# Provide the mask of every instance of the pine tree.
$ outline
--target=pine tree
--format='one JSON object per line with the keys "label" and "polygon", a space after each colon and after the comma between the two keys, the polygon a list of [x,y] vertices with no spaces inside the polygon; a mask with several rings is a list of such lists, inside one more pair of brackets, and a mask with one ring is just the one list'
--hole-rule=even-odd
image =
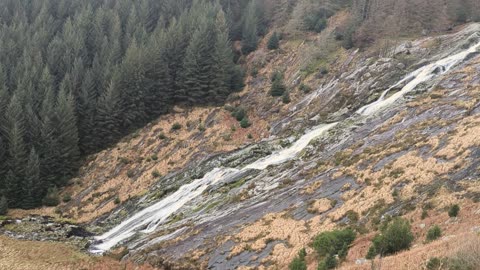
{"label": "pine tree", "polygon": [[211,40],[213,40],[213,23],[206,18],[202,18],[198,23],[198,28],[193,35],[187,50],[184,62],[181,76],[182,86],[182,90],[186,93],[188,102],[193,103],[201,101],[205,102],[209,91],[214,90],[210,88],[210,82],[213,75],[213,61],[211,55],[213,48]]}
{"label": "pine tree", "polygon": [[270,38],[268,42],[268,49],[273,50],[278,49],[279,47],[279,38],[277,32],[274,32]]}
{"label": "pine tree", "polygon": [[25,172],[25,180],[22,186],[23,196],[22,209],[31,209],[38,205],[41,201],[42,195],[40,189],[41,185],[40,180],[40,163],[39,158],[34,148],[32,148],[28,159],[27,166]]}
{"label": "pine tree", "polygon": [[228,28],[224,12],[221,10],[217,13],[215,25],[215,44],[213,57],[214,63],[212,72],[213,76],[211,84],[211,89],[215,92],[210,94],[210,96],[216,97],[218,101],[221,101],[227,97],[230,92],[230,83],[233,70],[233,55],[228,36]]}
{"label": "pine tree", "polygon": [[77,121],[74,109],[74,98],[72,94],[69,90],[67,84],[63,85],[62,86],[57,98],[57,102],[55,108],[55,112],[57,123],[57,137],[60,156],[60,167],[62,170],[62,175],[60,175],[60,185],[65,185],[65,177],[71,176],[76,169],[78,165],[80,152],[78,146],[78,138]]}
{"label": "pine tree", "polygon": [[112,81],[110,85],[107,90],[101,98],[98,103],[97,109],[97,113],[95,119],[95,135],[102,140],[97,140],[98,144],[97,147],[102,147],[102,145],[108,145],[116,141],[120,137],[121,131],[120,133],[121,109],[121,103],[119,90]]}
{"label": "pine tree", "polygon": [[3,194],[0,198],[0,215],[6,215],[8,210],[8,203],[7,199]]}
{"label": "pine tree", "polygon": [[253,51],[257,48],[258,38],[258,19],[256,9],[257,4],[255,0],[251,0],[248,5],[246,10],[246,14],[244,20],[243,35],[243,40],[242,49],[243,53],[247,54]]}

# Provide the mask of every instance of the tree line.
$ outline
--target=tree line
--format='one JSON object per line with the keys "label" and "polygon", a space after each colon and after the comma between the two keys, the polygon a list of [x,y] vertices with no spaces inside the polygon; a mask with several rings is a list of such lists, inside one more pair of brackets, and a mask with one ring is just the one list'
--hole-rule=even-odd
{"label": "tree line", "polygon": [[[239,55],[255,50],[259,35],[265,32],[267,22],[262,13],[263,0],[242,1],[238,0],[210,1],[206,0],[58,0],[0,0],[0,196],[6,198],[10,208],[18,207],[28,209],[41,205],[49,190],[66,185],[69,179],[75,175],[84,157],[114,143],[127,134],[170,110],[175,104],[206,105],[222,103],[230,93],[243,89],[243,71],[236,61]],[[231,40],[240,40],[244,48],[239,52],[233,52]]]}

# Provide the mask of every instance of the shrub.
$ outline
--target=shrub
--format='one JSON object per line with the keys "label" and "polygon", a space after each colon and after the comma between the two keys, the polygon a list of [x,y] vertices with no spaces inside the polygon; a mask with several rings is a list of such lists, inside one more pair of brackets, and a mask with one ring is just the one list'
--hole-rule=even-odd
{"label": "shrub", "polygon": [[244,117],[240,122],[240,126],[243,128],[247,128],[251,126],[251,122],[250,124],[248,117]]}
{"label": "shrub", "polygon": [[459,213],[460,209],[460,208],[458,204],[453,204],[455,205],[452,205],[449,209],[448,213],[449,217],[457,217]]}
{"label": "shrub", "polygon": [[367,259],[372,259],[375,255],[379,254],[383,256],[395,253],[399,251],[409,249],[414,239],[413,235],[411,231],[411,227],[410,223],[406,220],[401,218],[395,218],[393,222],[382,228],[382,233],[376,236],[372,241],[372,245],[369,250],[367,255]]}
{"label": "shrub", "polygon": [[161,175],[158,170],[154,170],[152,173],[152,176],[155,178],[157,178],[161,176]]}
{"label": "shrub", "polygon": [[71,201],[71,199],[72,199],[70,194],[67,193],[66,195],[65,193],[62,199],[62,201],[66,203]]}
{"label": "shrub", "polygon": [[440,258],[436,257],[431,257],[427,263],[426,268],[429,270],[436,270],[440,268],[441,264],[442,263]]}
{"label": "shrub", "polygon": [[155,154],[151,156],[151,159],[155,161],[159,160],[158,159],[158,156]]}
{"label": "shrub", "polygon": [[441,237],[442,233],[441,228],[437,225],[435,225],[429,229],[426,236],[426,240],[428,241],[432,241],[436,240]]}
{"label": "shrub", "polygon": [[334,14],[333,13],[333,12],[327,9],[322,8],[307,15],[304,19],[304,24],[307,30],[312,31],[318,32],[318,33],[324,30],[327,26],[327,19]]}
{"label": "shrub", "polygon": [[245,118],[247,114],[246,113],[245,109],[241,107],[239,107],[233,110],[235,111],[232,112],[232,116],[236,118],[237,121],[240,121]]}
{"label": "shrub", "polygon": [[281,96],[286,92],[286,88],[283,82],[283,79],[275,79],[272,84],[271,88],[270,93],[273,97],[277,97]]}
{"label": "shrub", "polygon": [[57,187],[52,187],[48,189],[47,194],[42,201],[45,206],[57,206],[60,202],[60,200]]}
{"label": "shrub", "polygon": [[177,122],[173,124],[171,128],[171,131],[177,131],[181,129],[182,127],[183,126],[179,123]]}
{"label": "shrub", "polygon": [[278,32],[274,32],[270,38],[267,46],[269,50],[274,50],[279,48],[279,37],[277,33]]}
{"label": "shrub", "polygon": [[121,203],[119,202],[121,202],[119,197],[117,196],[114,200],[114,204],[117,205]]}
{"label": "shrub", "polygon": [[301,249],[298,254],[289,265],[289,269],[292,270],[307,270],[307,266],[305,260],[306,255],[306,251],[303,247],[302,251]]}
{"label": "shrub", "polygon": [[283,95],[282,96],[282,102],[285,104],[287,104],[291,102],[290,96],[288,91],[285,91]]}
{"label": "shrub", "polygon": [[345,229],[343,230],[336,230],[332,231],[324,232],[315,237],[313,244],[313,246],[316,251],[320,256],[335,255],[339,254],[340,251],[351,244],[354,240],[356,236],[354,231],[350,229]]}
{"label": "shrub", "polygon": [[253,139],[253,136],[250,132],[247,136],[248,139]]}
{"label": "shrub", "polygon": [[337,259],[332,255],[328,255],[328,256],[319,262],[317,270],[323,270],[334,269],[337,265]]}
{"label": "shrub", "polygon": [[7,214],[8,208],[8,202],[5,196],[1,196],[0,199],[0,215],[2,215],[2,216]]}
{"label": "shrub", "polygon": [[299,89],[305,93],[308,93],[312,91],[312,88],[309,86],[303,83],[299,86]]}
{"label": "shrub", "polygon": [[283,74],[281,72],[277,71],[276,71],[272,74],[271,81],[272,83],[276,81],[283,81]]}

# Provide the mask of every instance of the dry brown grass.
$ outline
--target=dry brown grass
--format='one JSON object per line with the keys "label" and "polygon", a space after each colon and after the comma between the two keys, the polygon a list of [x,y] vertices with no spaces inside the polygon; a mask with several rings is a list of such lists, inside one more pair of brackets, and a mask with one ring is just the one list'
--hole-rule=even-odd
{"label": "dry brown grass", "polygon": [[11,270],[31,270],[35,269],[50,270],[113,270],[117,269],[128,270],[154,270],[155,268],[147,265],[139,266],[129,262],[120,262],[108,257],[93,257],[79,251],[74,248],[62,243],[45,242],[25,241],[14,240],[4,236],[0,236],[0,269]]}

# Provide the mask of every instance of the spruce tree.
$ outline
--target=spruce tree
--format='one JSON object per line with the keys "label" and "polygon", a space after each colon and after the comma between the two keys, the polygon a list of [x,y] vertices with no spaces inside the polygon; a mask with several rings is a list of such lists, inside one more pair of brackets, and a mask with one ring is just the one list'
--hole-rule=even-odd
{"label": "spruce tree", "polygon": [[25,180],[22,186],[23,196],[22,209],[31,209],[38,205],[41,201],[42,193],[40,189],[42,185],[40,181],[40,163],[39,158],[34,148],[32,148],[30,152],[27,164],[25,171]]}
{"label": "spruce tree", "polygon": [[62,170],[62,175],[60,175],[60,184],[63,185],[66,183],[64,178],[72,175],[78,165],[80,152],[78,146],[78,138],[77,121],[74,109],[74,98],[71,92],[70,93],[67,85],[63,85],[61,88],[57,98],[57,102],[55,108],[55,112],[57,123],[57,133],[56,135],[58,143],[60,158],[60,167]]}
{"label": "spruce tree", "polygon": [[268,42],[268,49],[273,50],[278,49],[279,47],[279,38],[277,32],[274,32],[270,38]]}
{"label": "spruce tree", "polygon": [[0,215],[6,215],[8,210],[8,203],[7,199],[3,194],[0,198]]}
{"label": "spruce tree", "polygon": [[242,33],[243,38],[242,49],[243,53],[247,54],[253,51],[257,48],[258,38],[258,19],[256,9],[256,0],[251,0],[248,5],[246,10],[246,14],[244,19],[243,34]]}
{"label": "spruce tree", "polygon": [[211,96],[216,97],[218,101],[221,101],[227,97],[230,92],[230,83],[233,70],[233,55],[228,36],[228,28],[224,12],[219,10],[216,17],[215,28],[215,44],[213,57],[214,63],[212,72],[213,76],[211,84],[212,91]]}

